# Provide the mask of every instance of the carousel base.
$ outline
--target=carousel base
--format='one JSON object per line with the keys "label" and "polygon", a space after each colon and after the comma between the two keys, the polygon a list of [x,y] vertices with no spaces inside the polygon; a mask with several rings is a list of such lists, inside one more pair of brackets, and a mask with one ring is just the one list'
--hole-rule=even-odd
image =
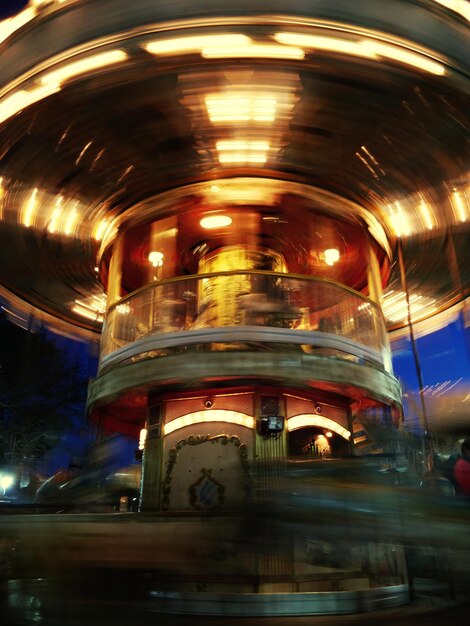
{"label": "carousel base", "polygon": [[149,594],[154,601],[154,611],[165,613],[242,617],[281,616],[299,616],[353,614],[382,610],[406,605],[411,601],[407,583],[398,585],[354,591],[349,591],[294,593],[221,593],[187,592],[165,592],[153,591]]}
{"label": "carousel base", "polygon": [[144,599],[152,612],[179,614],[235,616],[289,616],[362,613],[406,605],[410,601],[403,548],[384,541],[365,544],[362,530],[361,536],[347,540],[339,539],[331,519],[326,529],[308,524],[290,525],[270,519],[268,532],[259,533],[264,527],[262,518],[249,519],[225,516],[126,513],[122,514],[8,515],[0,522],[1,550],[7,567],[9,580],[33,579],[47,581],[53,596],[92,598]]}

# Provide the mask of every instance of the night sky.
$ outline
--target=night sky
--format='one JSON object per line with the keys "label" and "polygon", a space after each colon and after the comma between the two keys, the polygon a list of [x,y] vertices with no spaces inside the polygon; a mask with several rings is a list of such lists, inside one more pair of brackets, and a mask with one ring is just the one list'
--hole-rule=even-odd
{"label": "night sky", "polygon": [[[417,336],[416,341],[418,350],[419,364],[421,368],[426,401],[431,412],[434,398],[443,397],[449,404],[456,401],[456,396],[467,392],[470,382],[470,329],[465,327],[463,316],[460,312],[456,319],[443,328],[423,336]],[[411,343],[410,338],[393,341],[391,345],[392,350],[394,374],[401,382],[404,394],[405,421],[409,429],[419,432],[421,428],[420,421],[413,408],[407,401],[407,395],[418,399],[419,385]]]}

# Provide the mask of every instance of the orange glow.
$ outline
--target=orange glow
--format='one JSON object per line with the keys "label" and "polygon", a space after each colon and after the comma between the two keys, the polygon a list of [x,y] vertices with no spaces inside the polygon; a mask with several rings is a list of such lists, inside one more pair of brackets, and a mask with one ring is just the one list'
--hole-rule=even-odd
{"label": "orange glow", "polygon": [[408,214],[404,211],[402,206],[400,202],[396,200],[395,205],[395,209],[391,204],[389,208],[390,218],[392,228],[395,233],[397,237],[408,236],[410,235],[412,231],[408,216]]}
{"label": "orange glow", "polygon": [[85,318],[102,323],[103,321],[103,315],[106,309],[106,298],[105,294],[94,294],[83,300],[76,300],[72,307],[72,311]]}
{"label": "orange glow", "polygon": [[72,307],[72,311],[80,315],[81,316],[94,321],[101,322],[103,321],[103,317],[99,312],[89,310],[85,308],[78,304],[77,304]]}
{"label": "orange glow", "polygon": [[454,210],[455,215],[460,222],[464,222],[468,219],[468,214],[466,208],[466,204],[463,199],[459,191],[455,190],[452,193],[451,199]]}
{"label": "orange glow", "polygon": [[34,188],[26,205],[23,211],[21,220],[24,226],[29,227],[32,225],[37,207],[37,197],[38,189]]}
{"label": "orange glow", "polygon": [[427,229],[432,230],[434,226],[434,221],[432,213],[427,203],[422,199],[419,204],[419,210]]}
{"label": "orange glow", "polygon": [[[405,293],[401,291],[396,292],[391,291],[384,295],[382,303],[382,308],[385,318],[391,322],[404,322],[408,317],[408,305]],[[436,300],[420,294],[414,293],[409,296],[409,305],[411,318],[422,317],[429,315],[437,310],[437,307],[435,306]]]}
{"label": "orange glow", "polygon": [[79,218],[79,213],[73,208],[69,210],[65,219],[64,230],[63,229],[64,234],[70,236],[75,231],[75,227]]}
{"label": "orange glow", "polygon": [[54,209],[52,211],[47,229],[51,233],[56,232],[60,218],[62,214],[62,208],[63,196],[57,196]]}
{"label": "orange glow", "polygon": [[102,219],[94,226],[92,234],[93,238],[97,241],[101,241],[104,235],[109,223],[109,219]]}

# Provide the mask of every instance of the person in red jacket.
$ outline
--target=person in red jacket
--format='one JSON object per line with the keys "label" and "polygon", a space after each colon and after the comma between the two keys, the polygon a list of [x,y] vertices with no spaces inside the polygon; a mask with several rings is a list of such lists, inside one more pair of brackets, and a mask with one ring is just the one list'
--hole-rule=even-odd
{"label": "person in red jacket", "polygon": [[456,488],[456,494],[459,495],[470,496],[470,439],[466,439],[462,444],[461,451],[462,456],[458,459],[454,467],[454,471],[453,471]]}

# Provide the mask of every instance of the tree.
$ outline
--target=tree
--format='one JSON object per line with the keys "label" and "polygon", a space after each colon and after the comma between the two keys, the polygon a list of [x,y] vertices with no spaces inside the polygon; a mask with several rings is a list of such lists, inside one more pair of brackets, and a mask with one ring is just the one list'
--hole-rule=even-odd
{"label": "tree", "polygon": [[75,426],[84,414],[85,406],[87,382],[80,363],[58,348],[56,344],[43,333],[35,333],[27,332],[11,324],[0,317],[0,464],[13,464],[26,461],[40,460],[48,451],[56,446],[65,432]]}

